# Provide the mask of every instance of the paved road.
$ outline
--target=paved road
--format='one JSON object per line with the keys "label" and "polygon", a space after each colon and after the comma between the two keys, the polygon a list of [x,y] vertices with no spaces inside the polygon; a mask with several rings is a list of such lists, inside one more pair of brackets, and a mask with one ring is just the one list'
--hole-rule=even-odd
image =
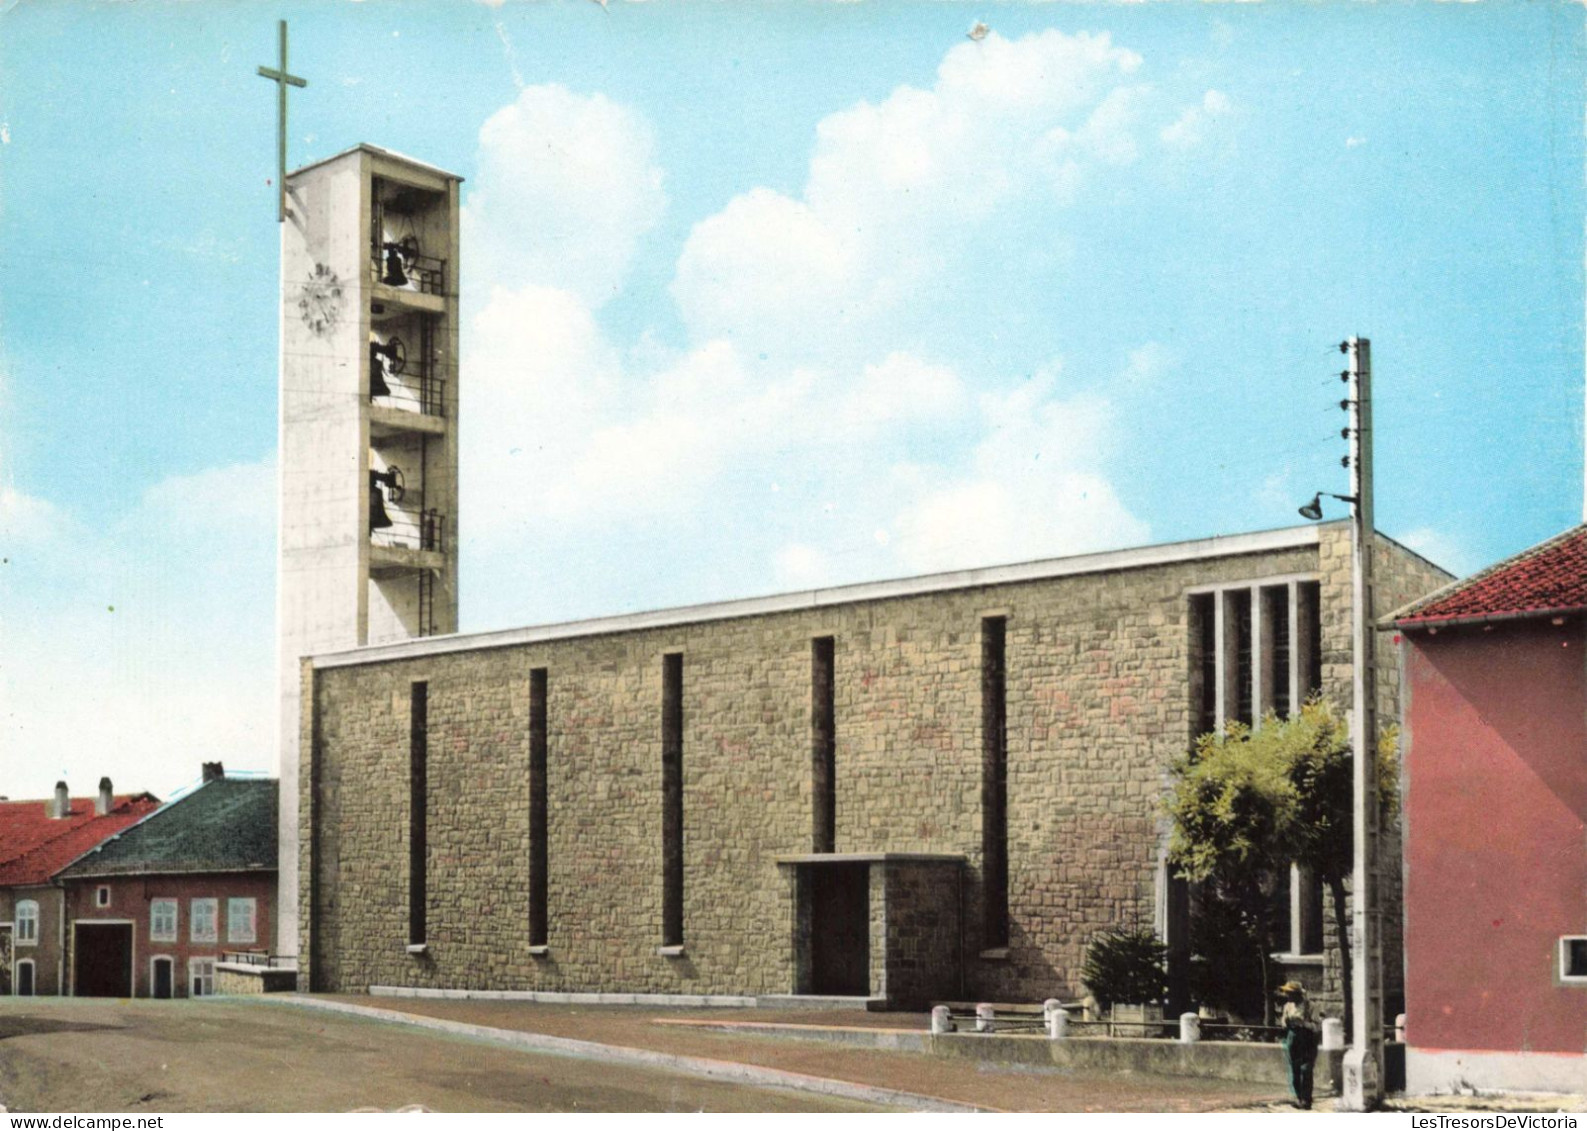
{"label": "paved road", "polygon": [[[671,1011],[641,1006],[554,1005],[480,1000],[405,999],[348,995],[315,995],[356,1005],[680,1055],[732,1061],[934,1097],[957,1103],[1002,1110],[1075,1112],[1206,1111],[1250,1108],[1279,1098],[1283,1087],[1223,1080],[1004,1066],[911,1053],[728,1033],[656,1023],[657,1018],[763,1022],[782,1021],[922,1030],[927,1027],[927,1015],[718,1009]],[[260,1002],[260,1009],[290,1009],[294,1007]]]}
{"label": "paved road", "polygon": [[861,1105],[810,1094],[745,1087],[654,1070],[528,1053],[485,1043],[357,1019],[260,1004],[219,1001],[137,1001],[0,998],[0,1100],[14,1111],[74,1112],[339,1111],[419,1105],[436,1111],[805,1111],[816,1112],[872,1110]]}

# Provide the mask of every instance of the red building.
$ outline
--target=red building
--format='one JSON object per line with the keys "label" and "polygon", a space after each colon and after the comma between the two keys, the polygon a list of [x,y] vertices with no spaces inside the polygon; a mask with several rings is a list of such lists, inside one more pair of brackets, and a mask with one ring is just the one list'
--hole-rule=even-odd
{"label": "red building", "polygon": [[109,837],[157,809],[160,802],[150,794],[114,795],[109,778],[101,779],[97,797],[70,798],[65,782],[58,783],[54,796],[46,800],[0,801],[0,995],[53,995],[62,992],[66,921],[61,890],[51,882],[56,872]]}
{"label": "red building", "polygon": [[1587,1091],[1587,628],[1587,526],[1578,527],[1413,604],[1391,617],[1402,639],[1407,1083],[1413,1092],[1449,1091],[1459,1087]]}
{"label": "red building", "polygon": [[65,893],[65,963],[71,993],[76,996],[151,997],[198,996],[214,992],[215,966],[225,952],[267,952],[273,932],[277,867],[276,836],[276,780],[226,777],[219,763],[205,764],[202,784],[94,849],[55,877]]}

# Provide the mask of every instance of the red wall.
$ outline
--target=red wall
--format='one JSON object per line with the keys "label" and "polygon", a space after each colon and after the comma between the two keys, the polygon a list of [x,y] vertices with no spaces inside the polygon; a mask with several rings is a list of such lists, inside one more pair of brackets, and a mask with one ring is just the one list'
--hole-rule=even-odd
{"label": "red wall", "polygon": [[1587,641],[1580,619],[1559,627],[1542,620],[1406,634],[1405,655],[1407,688],[1405,945],[1408,1044],[1428,1049],[1582,1052],[1587,1042],[1587,986],[1559,984],[1558,941],[1561,935],[1587,933]]}
{"label": "red wall", "polygon": [[[173,979],[177,996],[187,996],[189,957],[220,957],[222,950],[270,950],[274,927],[275,872],[204,875],[144,876],[72,881],[67,889],[68,947],[73,933],[72,922],[92,922],[96,920],[133,920],[135,997],[148,997],[151,992],[150,958],[156,954],[174,959]],[[250,897],[256,898],[255,943],[227,941],[227,899]],[[191,899],[214,897],[217,901],[217,942],[191,942]],[[167,898],[178,900],[177,942],[150,940],[150,902]],[[111,902],[109,907],[95,907],[96,889],[102,885],[111,887]],[[67,960],[67,979],[72,978],[72,959]]]}

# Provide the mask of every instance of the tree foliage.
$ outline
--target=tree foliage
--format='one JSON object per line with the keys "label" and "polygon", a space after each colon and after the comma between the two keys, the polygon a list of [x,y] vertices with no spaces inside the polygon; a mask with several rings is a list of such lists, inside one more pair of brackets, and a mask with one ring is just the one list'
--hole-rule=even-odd
{"label": "tree foliage", "polygon": [[[1276,947],[1286,912],[1273,898],[1280,877],[1293,862],[1310,869],[1331,894],[1341,949],[1347,946],[1345,883],[1353,864],[1352,765],[1348,727],[1327,701],[1315,697],[1287,720],[1269,714],[1257,730],[1237,723],[1199,738],[1190,754],[1172,767],[1172,789],[1165,806],[1172,823],[1170,862],[1180,877],[1202,885],[1203,898],[1218,904],[1214,916],[1253,967],[1260,967],[1264,1010],[1270,1006],[1268,956]],[[1397,801],[1397,734],[1389,727],[1380,742],[1375,763],[1380,795],[1387,813]],[[1344,954],[1347,1003],[1349,999],[1348,950]]]}

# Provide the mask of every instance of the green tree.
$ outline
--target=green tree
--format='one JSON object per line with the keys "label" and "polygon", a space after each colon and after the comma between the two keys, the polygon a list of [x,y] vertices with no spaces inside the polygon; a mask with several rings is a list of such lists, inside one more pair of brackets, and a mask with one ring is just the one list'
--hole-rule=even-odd
{"label": "green tree", "polygon": [[[1292,862],[1309,868],[1329,892],[1340,947],[1347,1028],[1351,1023],[1351,979],[1346,882],[1353,865],[1352,766],[1348,727],[1326,700],[1310,699],[1296,715],[1282,721],[1269,713],[1258,730],[1232,723],[1222,734],[1201,735],[1190,754],[1173,766],[1173,788],[1166,804],[1173,825],[1169,859],[1182,878],[1205,884],[1235,912],[1245,944],[1259,947],[1264,1017],[1271,1017],[1272,1003],[1268,955],[1274,950],[1280,920],[1271,897],[1277,878]],[[1397,731],[1387,728],[1374,763],[1385,814],[1395,805]]]}

